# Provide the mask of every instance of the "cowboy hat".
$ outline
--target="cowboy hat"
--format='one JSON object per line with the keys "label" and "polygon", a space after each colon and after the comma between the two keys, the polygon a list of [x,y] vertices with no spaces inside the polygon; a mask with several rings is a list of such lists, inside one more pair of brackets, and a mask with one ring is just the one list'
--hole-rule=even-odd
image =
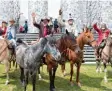
{"label": "cowboy hat", "polygon": [[74,20],[70,12],[69,16],[68,21],[70,20]]}
{"label": "cowboy hat", "polygon": [[101,29],[107,29],[107,27],[105,23],[102,23],[101,25]]}
{"label": "cowboy hat", "polygon": [[1,22],[7,24],[7,22],[5,21],[3,21]]}
{"label": "cowboy hat", "polygon": [[41,19],[43,20],[47,20],[49,22],[50,21],[50,17],[46,17],[46,16]]}
{"label": "cowboy hat", "polygon": [[10,22],[15,22],[15,20],[13,18],[8,21]]}

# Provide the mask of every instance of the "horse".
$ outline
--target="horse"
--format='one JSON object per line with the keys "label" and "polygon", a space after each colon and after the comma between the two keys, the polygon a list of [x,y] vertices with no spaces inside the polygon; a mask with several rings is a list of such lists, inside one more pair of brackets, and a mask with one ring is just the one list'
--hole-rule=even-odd
{"label": "horse", "polygon": [[[70,80],[71,85],[73,85],[72,79],[73,73],[73,64],[75,64],[77,68],[77,71],[76,82],[78,86],[82,86],[81,85],[79,81],[79,79],[80,67],[83,60],[83,52],[82,52],[84,48],[84,45],[89,45],[93,47],[93,49],[96,45],[96,40],[95,42],[94,37],[91,31],[91,29],[90,29],[86,27],[82,30],[84,31],[76,38],[76,42],[77,46],[75,46],[76,50],[79,46],[80,51],[79,49],[79,52],[75,51],[71,51],[70,49],[71,55],[72,53],[71,57],[73,57],[72,61],[71,59],[67,59],[70,61],[71,70],[70,75],[71,75]],[[65,76],[65,61],[64,61],[61,66],[63,75]],[[64,42],[66,43],[62,42],[60,45],[60,46],[65,44],[66,45],[71,43]],[[66,59],[64,56],[62,60],[66,60]],[[66,53],[65,53],[66,55],[68,54]],[[70,56],[69,54],[68,56]],[[79,58],[80,56],[80,60]]]}
{"label": "horse", "polygon": [[4,39],[0,39],[0,63],[3,63],[5,65],[6,79],[7,79],[5,83],[6,86],[9,82],[9,73],[11,60],[11,52],[8,47],[10,44],[8,41],[9,40]]}
{"label": "horse", "polygon": [[[70,62],[71,69],[70,74],[71,74],[70,81],[71,85],[72,83],[73,69],[73,64],[77,63],[77,80],[79,76],[79,70],[81,59],[80,58],[80,54],[82,54],[82,52],[76,42],[74,34],[71,33],[66,30],[66,34],[62,35],[60,39],[58,40],[57,41],[57,47],[59,50],[61,54],[61,59],[60,63],[62,66],[61,65],[62,71],[63,72],[64,72],[65,66],[66,59],[67,60],[69,60]],[[71,59],[72,61],[70,61]]]}
{"label": "horse", "polygon": [[[54,85],[55,73],[57,68],[57,64],[56,64],[53,62],[57,62],[61,56],[59,52],[55,46],[55,42],[53,41],[53,37],[48,37],[48,36],[44,38],[41,38],[39,41],[39,42],[33,45],[27,46],[29,45],[24,44],[23,42],[19,40],[18,42],[17,40],[18,45],[16,51],[16,59],[17,63],[20,67],[21,73],[20,79],[24,87],[24,91],[26,91],[26,89],[28,82],[28,76],[30,75],[32,77],[33,91],[35,91],[36,75],[37,71],[40,66],[41,60],[43,56],[45,57],[47,64],[49,64],[48,68],[49,72],[50,82],[50,91],[54,91],[55,87]],[[55,67],[51,67],[51,63],[54,63],[53,66]]]}
{"label": "horse", "polygon": [[107,75],[107,71],[106,67],[107,69],[107,64],[110,63],[111,63],[111,68],[112,66],[112,37],[108,37],[106,40],[106,44],[102,51],[100,58],[103,63],[104,67],[104,73],[105,71],[104,80],[106,82],[108,82]]}

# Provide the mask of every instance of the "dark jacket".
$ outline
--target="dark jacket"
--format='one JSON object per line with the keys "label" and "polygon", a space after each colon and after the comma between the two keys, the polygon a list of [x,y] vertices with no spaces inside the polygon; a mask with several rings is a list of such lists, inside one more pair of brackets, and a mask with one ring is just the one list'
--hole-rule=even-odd
{"label": "dark jacket", "polygon": [[[39,38],[44,37],[44,25],[42,23],[38,24],[36,22],[32,24],[34,25],[34,26],[38,28],[39,28]],[[51,30],[50,26],[46,26],[48,31],[47,30],[47,35],[51,34]]]}

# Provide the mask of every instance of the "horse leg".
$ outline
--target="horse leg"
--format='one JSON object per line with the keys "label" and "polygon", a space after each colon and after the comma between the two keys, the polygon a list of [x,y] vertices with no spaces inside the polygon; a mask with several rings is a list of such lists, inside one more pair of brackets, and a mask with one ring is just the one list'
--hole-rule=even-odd
{"label": "horse leg", "polygon": [[76,82],[79,87],[81,87],[81,85],[79,79],[80,69],[81,63],[77,63],[77,73],[76,78]]}
{"label": "horse leg", "polygon": [[29,73],[27,69],[25,69],[24,72],[24,78],[25,76],[24,83],[24,91],[26,91],[27,86],[28,82],[28,75]]}
{"label": "horse leg", "polygon": [[23,86],[24,86],[24,69],[20,67],[21,75],[20,76],[20,80]]}
{"label": "horse leg", "polygon": [[62,74],[63,72],[63,77],[67,76],[66,75],[65,67],[65,63],[64,62],[61,66]]}
{"label": "horse leg", "polygon": [[17,62],[16,65],[16,70],[18,66],[17,67]]}
{"label": "horse leg", "polygon": [[72,87],[73,85],[72,77],[73,75],[73,63],[70,63],[71,70],[70,73],[71,77],[70,78],[70,83]]}
{"label": "horse leg", "polygon": [[33,91],[36,91],[35,87],[36,81],[36,73],[32,75],[32,81],[33,87]]}
{"label": "horse leg", "polygon": [[58,66],[57,66],[53,68],[53,87],[54,91],[55,91],[55,85],[54,84],[56,71]]}
{"label": "horse leg", "polygon": [[106,82],[108,82],[107,78],[107,74],[106,63],[104,63],[104,73],[105,71],[104,80]]}
{"label": "horse leg", "polygon": [[40,68],[39,66],[38,71],[39,80],[43,80],[42,79],[40,72]]}
{"label": "horse leg", "polygon": [[99,71],[101,73],[102,72],[101,65],[101,61],[98,59],[96,62],[96,70],[97,74]]}
{"label": "horse leg", "polygon": [[48,65],[49,76],[50,84],[50,91],[54,91],[53,82],[53,70],[51,65]]}
{"label": "horse leg", "polygon": [[9,74],[10,66],[10,62],[7,60],[3,61],[5,62],[5,66],[6,70],[5,68],[6,74],[6,80],[7,78],[5,85],[8,85],[9,81]]}

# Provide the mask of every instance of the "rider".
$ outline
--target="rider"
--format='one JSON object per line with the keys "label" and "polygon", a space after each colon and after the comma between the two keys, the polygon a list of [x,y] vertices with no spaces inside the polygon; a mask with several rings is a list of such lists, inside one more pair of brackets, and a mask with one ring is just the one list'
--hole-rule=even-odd
{"label": "rider", "polygon": [[15,22],[15,20],[14,19],[10,19],[8,29],[7,27],[7,32],[5,36],[9,41],[10,45],[9,44],[9,48],[11,48],[12,52],[12,54],[15,54],[16,40],[16,32],[17,28]]}
{"label": "rider", "polygon": [[34,13],[32,13],[33,25],[38,28],[39,28],[39,38],[44,37],[50,34],[51,33],[51,29],[49,25],[49,23],[50,19],[48,17],[44,17],[41,21],[39,25],[35,20],[36,14]]}
{"label": "rider", "polygon": [[3,32],[2,34],[3,36],[3,38],[7,31],[7,22],[6,21],[2,21],[2,26],[0,28],[0,32]]}
{"label": "rider", "polygon": [[[105,46],[106,42],[107,41],[105,41],[108,36],[109,36],[110,32],[110,31],[107,27],[105,23],[103,23],[101,24],[101,28],[99,28],[98,29],[97,24],[96,22],[93,26],[93,27],[98,33],[97,47],[98,45],[97,54],[99,57],[101,52],[100,49],[102,50]],[[100,52],[99,53],[99,51],[100,51]]]}
{"label": "rider", "polygon": [[72,32],[75,36],[76,38],[78,35],[78,31],[77,33],[76,27],[74,23],[74,20],[71,16],[71,14],[69,14],[69,18],[68,21],[63,22],[62,15],[62,11],[60,9],[59,12],[58,23],[59,23],[61,27],[65,27],[65,31],[67,28],[68,32]]}

